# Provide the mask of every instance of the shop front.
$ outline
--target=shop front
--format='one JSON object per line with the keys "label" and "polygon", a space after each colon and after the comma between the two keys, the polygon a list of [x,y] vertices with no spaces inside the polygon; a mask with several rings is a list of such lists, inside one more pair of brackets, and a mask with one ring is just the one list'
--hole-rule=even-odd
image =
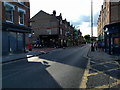
{"label": "shop front", "polygon": [[58,35],[39,35],[39,37],[40,43],[42,47],[53,47],[51,48],[55,47],[58,47],[59,45],[59,39]]}
{"label": "shop front", "polygon": [[109,53],[110,54],[116,55],[120,55],[120,23],[113,23],[115,24],[110,24],[105,26],[104,29],[104,37],[105,47],[105,51]]}
{"label": "shop front", "polygon": [[26,33],[29,33],[30,31],[30,29],[29,28],[25,28],[11,24],[3,24],[2,31],[2,55],[8,55],[12,54],[21,53],[25,52],[25,46],[26,42],[25,41]]}

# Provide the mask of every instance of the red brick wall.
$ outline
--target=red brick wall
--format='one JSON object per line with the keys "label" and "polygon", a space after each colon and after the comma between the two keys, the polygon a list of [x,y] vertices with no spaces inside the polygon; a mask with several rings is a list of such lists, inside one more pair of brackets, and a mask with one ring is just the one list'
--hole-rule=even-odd
{"label": "red brick wall", "polygon": [[[15,5],[14,16],[14,22],[15,24],[19,24],[18,21],[18,7],[24,9],[26,12],[25,17],[24,21],[25,19],[24,24],[25,26],[29,26],[30,14],[30,7],[29,2],[25,2],[25,4],[26,6],[20,4],[16,2],[8,2],[10,3],[14,5]],[[2,5],[2,20],[4,23],[6,19],[5,16],[5,7],[3,2]]]}

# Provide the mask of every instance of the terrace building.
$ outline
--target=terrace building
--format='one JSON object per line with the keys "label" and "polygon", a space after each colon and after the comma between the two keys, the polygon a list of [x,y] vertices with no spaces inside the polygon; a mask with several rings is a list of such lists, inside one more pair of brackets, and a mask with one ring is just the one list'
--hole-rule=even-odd
{"label": "terrace building", "polygon": [[2,53],[3,55],[7,55],[19,53],[22,53],[26,51],[26,46],[28,42],[28,38],[27,37],[29,36],[27,36],[31,31],[31,29],[29,27],[30,11],[30,8],[29,1],[27,2],[17,2],[19,1],[13,2],[15,1],[11,2],[7,2],[3,1],[1,5],[2,5]]}
{"label": "terrace building", "polygon": [[102,42],[104,42],[105,46],[105,51],[109,53],[110,54],[117,54],[119,53],[120,55],[120,1],[118,2],[109,2],[105,0],[104,1],[104,2],[102,6],[102,8],[100,12],[100,14],[98,20],[98,28],[97,26],[98,30],[98,40]]}
{"label": "terrace building", "polygon": [[73,45],[74,44],[70,44],[70,40],[73,40],[73,31],[74,29],[71,25],[70,27],[70,23],[65,20],[67,19],[63,20],[62,21],[62,16],[61,12],[59,16],[56,16],[56,11],[53,11],[53,14],[49,14],[41,10],[41,11],[36,14],[36,15],[32,17],[30,21],[31,23],[32,30],[34,31],[34,34],[31,40],[32,40],[33,43],[36,43],[36,41],[40,41],[38,42],[40,43],[42,47],[60,47]]}

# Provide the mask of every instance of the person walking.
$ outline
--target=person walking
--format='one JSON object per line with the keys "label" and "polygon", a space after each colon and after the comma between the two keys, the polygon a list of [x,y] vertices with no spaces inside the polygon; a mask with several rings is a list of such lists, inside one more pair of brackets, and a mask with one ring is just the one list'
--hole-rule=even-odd
{"label": "person walking", "polygon": [[97,52],[98,46],[97,41],[96,43],[95,41],[94,46],[94,47]]}

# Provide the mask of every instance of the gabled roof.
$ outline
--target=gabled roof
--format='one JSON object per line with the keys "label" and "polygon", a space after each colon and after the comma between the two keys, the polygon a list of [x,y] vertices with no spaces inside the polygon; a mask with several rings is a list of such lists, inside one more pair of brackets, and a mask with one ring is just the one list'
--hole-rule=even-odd
{"label": "gabled roof", "polygon": [[38,20],[40,16],[43,15],[43,16],[48,15],[49,18],[50,16],[50,21],[54,21],[58,20],[56,21],[60,20],[57,18],[61,16],[54,16],[53,14],[49,14],[45,12],[42,10],[39,11],[39,12],[30,19],[30,21],[34,21],[37,16],[37,18]]}
{"label": "gabled roof", "polygon": [[41,13],[48,15],[52,15],[45,12],[42,10],[40,10],[37,14],[32,17],[31,20]]}

